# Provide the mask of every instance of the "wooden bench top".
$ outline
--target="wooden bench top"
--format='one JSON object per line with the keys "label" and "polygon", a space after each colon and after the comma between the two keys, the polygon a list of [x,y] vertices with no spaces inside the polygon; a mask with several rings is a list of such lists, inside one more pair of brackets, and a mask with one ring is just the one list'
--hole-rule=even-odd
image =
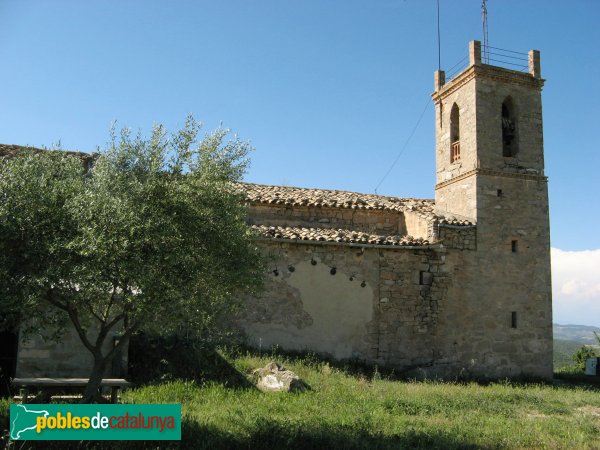
{"label": "wooden bench top", "polygon": [[[54,386],[59,387],[83,387],[87,385],[90,380],[87,378],[15,378],[10,382],[16,386],[39,386],[50,387]],[[123,379],[111,378],[103,378],[100,386],[119,387],[128,387],[134,384]]]}

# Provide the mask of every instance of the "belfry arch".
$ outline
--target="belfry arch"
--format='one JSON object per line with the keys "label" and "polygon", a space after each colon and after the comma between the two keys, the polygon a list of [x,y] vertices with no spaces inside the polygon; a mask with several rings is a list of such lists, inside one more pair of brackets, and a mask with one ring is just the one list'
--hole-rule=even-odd
{"label": "belfry arch", "polygon": [[504,157],[515,157],[518,152],[518,133],[514,103],[511,97],[509,95],[503,102],[501,108],[502,145],[502,152]]}
{"label": "belfry arch", "polygon": [[454,103],[451,109],[450,120],[450,163],[460,160],[460,114],[458,105]]}

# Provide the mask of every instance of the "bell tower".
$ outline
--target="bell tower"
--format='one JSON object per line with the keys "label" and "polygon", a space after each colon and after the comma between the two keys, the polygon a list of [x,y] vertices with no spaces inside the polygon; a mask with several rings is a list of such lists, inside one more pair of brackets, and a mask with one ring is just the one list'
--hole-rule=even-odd
{"label": "bell tower", "polygon": [[[541,92],[544,83],[540,71],[540,53],[536,49],[529,52],[529,72],[525,73],[481,63],[481,42],[472,40],[469,45],[469,66],[449,82],[445,83],[445,72],[435,71],[435,91],[433,95],[436,107],[436,208],[439,213],[477,220],[479,215],[478,209],[476,180],[483,175],[504,178],[518,178],[545,182],[544,171]],[[501,198],[504,192],[499,184],[495,194]]]}
{"label": "bell tower", "polygon": [[[544,170],[542,111],[541,92],[545,81],[541,78],[539,50],[531,50],[526,57],[529,71],[525,72],[482,63],[480,41],[471,41],[469,45],[469,66],[446,83],[444,71],[436,71],[433,97],[436,107],[436,172],[435,205],[437,213],[443,216],[469,220],[477,226],[477,249],[468,259],[469,273],[463,278],[464,293],[458,295],[465,301],[465,312],[471,304],[474,310],[479,305],[479,316],[473,313],[471,321],[489,323],[489,328],[485,334],[488,344],[482,344],[480,348],[488,348],[499,360],[493,364],[499,376],[530,375],[547,378],[552,376],[552,332],[549,219],[547,181]],[[474,324],[472,333],[479,332]]]}

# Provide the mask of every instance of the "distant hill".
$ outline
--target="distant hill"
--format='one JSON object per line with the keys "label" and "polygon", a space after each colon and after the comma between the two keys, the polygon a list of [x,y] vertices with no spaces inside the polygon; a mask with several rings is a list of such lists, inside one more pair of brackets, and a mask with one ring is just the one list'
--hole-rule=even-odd
{"label": "distant hill", "polygon": [[600,334],[600,328],[591,326],[577,325],[567,325],[553,324],[554,342],[553,364],[555,370],[568,366],[573,365],[572,355],[584,345],[598,344],[594,335],[594,331]]}
{"label": "distant hill", "polygon": [[584,345],[580,342],[576,341],[559,339],[554,339],[553,358],[553,365],[555,370],[565,367],[574,365],[572,355],[580,349]]}
{"label": "distant hill", "polygon": [[563,340],[574,341],[583,344],[597,344],[597,341],[594,335],[594,331],[600,334],[600,327],[577,325],[567,325],[553,324],[554,340]]}

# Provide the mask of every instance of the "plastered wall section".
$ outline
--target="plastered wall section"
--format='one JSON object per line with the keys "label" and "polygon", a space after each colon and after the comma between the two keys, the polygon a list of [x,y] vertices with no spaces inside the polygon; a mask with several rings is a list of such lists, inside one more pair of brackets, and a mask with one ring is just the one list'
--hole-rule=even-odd
{"label": "plastered wall section", "polygon": [[[447,252],[456,250],[449,247],[437,246],[390,249],[353,247],[346,245],[310,245],[269,241],[263,241],[264,252],[273,257],[273,270],[277,269],[277,277],[272,272],[268,278],[265,291],[260,298],[248,298],[238,322],[246,333],[250,344],[258,348],[268,349],[274,346],[288,350],[308,350],[340,359],[357,359],[397,368],[401,372],[426,376],[460,371],[465,364],[453,355],[446,355],[447,360],[441,360],[438,342],[438,321],[447,308],[454,308],[448,300],[448,290],[452,283],[452,271],[447,262]],[[448,228],[448,236],[454,236],[453,242],[475,246],[474,229],[464,230],[465,237],[457,238],[463,231]],[[335,266],[335,275],[330,274]],[[460,252],[469,250],[461,247]]]}
{"label": "plastered wall section", "polygon": [[[337,359],[374,359],[377,355],[377,341],[378,333],[376,312],[379,296],[379,268],[377,252],[336,245],[302,245],[287,243],[263,241],[261,245],[265,254],[272,258],[271,269],[279,271],[277,277],[272,272],[268,275],[264,294],[259,298],[248,298],[239,321],[253,347],[267,349],[275,346],[288,350],[304,351],[308,350],[328,355]],[[335,275],[330,274],[335,267]]]}

